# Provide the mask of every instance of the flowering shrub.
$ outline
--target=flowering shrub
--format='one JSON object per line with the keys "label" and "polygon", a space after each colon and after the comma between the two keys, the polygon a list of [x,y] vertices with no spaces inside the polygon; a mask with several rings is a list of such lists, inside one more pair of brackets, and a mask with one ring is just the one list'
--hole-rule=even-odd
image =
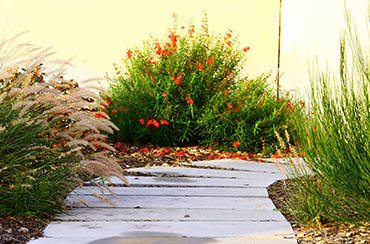
{"label": "flowering shrub", "polygon": [[269,156],[275,152],[278,142],[275,137],[274,130],[279,131],[286,127],[291,125],[293,116],[297,110],[301,109],[303,103],[292,102],[289,93],[283,93],[278,101],[274,95],[274,90],[268,85],[267,80],[268,76],[264,75],[252,80],[245,79],[238,82],[232,91],[221,91],[209,101],[209,105],[202,116],[200,128],[204,137],[201,142],[216,148],[224,147],[229,148],[234,148],[234,151],[241,150],[257,153],[261,153]]}
{"label": "flowering shrub", "polygon": [[[118,76],[111,81],[110,90],[112,94],[111,105],[102,109],[110,115],[113,122],[121,129],[115,133],[115,140],[120,141],[138,143],[145,143],[149,142],[161,145],[189,145],[202,143],[209,144],[217,141],[230,147],[234,141],[239,141],[236,147],[243,149],[249,149],[251,144],[255,151],[262,143],[266,126],[274,126],[279,127],[286,126],[289,113],[283,120],[284,115],[280,110],[283,103],[273,102],[272,90],[268,89],[263,78],[258,78],[249,84],[255,85],[245,85],[247,79],[239,75],[247,58],[248,46],[240,47],[233,36],[232,30],[228,30],[224,36],[211,35],[208,30],[207,15],[203,18],[203,25],[199,32],[195,32],[195,27],[191,21],[187,28],[181,27],[187,33],[179,35],[177,16],[174,14],[175,23],[173,28],[169,29],[165,40],[160,41],[153,37],[144,43],[142,48],[134,48],[127,51],[123,69],[115,65]],[[262,121],[266,115],[274,117],[278,113],[280,117]],[[255,117],[261,109],[257,107],[263,107],[263,113]],[[248,132],[242,131],[249,126],[253,126]],[[258,91],[253,91],[252,86],[259,87]],[[247,139],[252,133],[256,135],[251,139]],[[252,140],[259,140],[256,145]],[[273,134],[268,138],[274,138]],[[256,104],[259,100],[261,104]]]}
{"label": "flowering shrub", "polygon": [[[51,216],[56,213],[63,210],[63,200],[73,188],[80,181],[79,177],[84,174],[106,178],[114,175],[126,181],[118,164],[106,155],[105,151],[96,152],[96,147],[100,146],[110,150],[115,150],[103,141],[108,137],[100,132],[113,133],[115,126],[104,112],[98,113],[103,117],[96,117],[97,103],[92,102],[96,100],[105,103],[102,98],[86,88],[80,88],[77,83],[72,80],[67,80],[62,77],[66,62],[45,59],[52,54],[48,51],[36,48],[27,44],[19,44],[13,47],[16,38],[3,40],[0,44],[0,168],[0,215],[12,215],[20,217],[34,217]],[[60,69],[48,70],[42,63],[58,65]],[[86,153],[86,147],[91,147],[92,153]],[[99,88],[95,87],[98,91],[105,92]]]}

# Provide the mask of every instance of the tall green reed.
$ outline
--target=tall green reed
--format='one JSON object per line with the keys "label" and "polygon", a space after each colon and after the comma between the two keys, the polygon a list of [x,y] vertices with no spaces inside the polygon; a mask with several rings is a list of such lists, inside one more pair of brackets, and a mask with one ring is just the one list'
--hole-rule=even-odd
{"label": "tall green reed", "polygon": [[[340,41],[340,80],[336,79],[330,71],[321,72],[314,66],[311,73],[311,110],[308,115],[302,113],[296,118],[300,148],[305,154],[304,159],[314,175],[298,178],[297,167],[292,167],[289,177],[299,179],[289,188],[292,194],[291,209],[301,221],[307,224],[327,222],[346,223],[359,225],[368,222],[370,218],[370,211],[368,207],[370,203],[370,151],[369,144],[370,132],[369,127],[370,109],[370,65],[369,58],[363,51],[355,25],[351,21],[350,11],[346,10],[345,14],[346,26],[342,33]],[[348,47],[353,61],[348,63]],[[307,207],[302,207],[301,201],[307,201]]]}

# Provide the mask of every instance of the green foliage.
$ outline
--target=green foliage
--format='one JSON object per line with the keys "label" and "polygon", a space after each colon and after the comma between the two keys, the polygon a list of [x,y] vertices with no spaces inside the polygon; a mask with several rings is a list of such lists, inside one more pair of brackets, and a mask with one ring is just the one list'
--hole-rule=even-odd
{"label": "green foliage", "polygon": [[[356,33],[352,32],[353,28],[348,10],[345,15],[347,27],[341,38],[341,58],[340,81],[335,80],[329,72],[323,72],[315,71],[311,78],[311,100],[312,110],[308,116],[303,113],[296,119],[299,141],[302,150],[305,154],[304,160],[312,170],[315,177],[310,180],[298,181],[297,187],[302,191],[293,191],[291,209],[304,223],[310,224],[316,219],[340,223],[346,223],[358,225],[364,224],[370,219],[370,211],[368,207],[370,203],[370,152],[369,143],[370,133],[369,129],[370,85],[370,64],[363,52]],[[353,62],[349,65],[347,61],[347,46],[351,47]],[[294,201],[303,201],[310,202],[307,208],[303,208],[301,204],[295,204]],[[294,178],[298,174],[293,169],[289,177]],[[350,73],[347,67],[353,65]]]}
{"label": "green foliage", "polygon": [[[116,67],[118,77],[112,80],[110,87],[112,97],[110,106],[103,109],[109,114],[113,122],[119,127],[121,131],[115,133],[115,140],[133,143],[152,143],[162,145],[190,145],[202,143],[212,146],[216,141],[221,146],[229,147],[240,144],[237,149],[270,153],[275,150],[273,128],[282,128],[288,125],[294,109],[286,113],[282,110],[288,110],[289,95],[283,95],[284,103],[277,101],[273,95],[273,91],[267,84],[263,76],[250,81],[241,75],[242,69],[245,64],[248,47],[241,48],[232,36],[232,31],[228,30],[224,37],[212,35],[208,32],[207,16],[205,14],[201,31],[195,32],[192,22],[187,29],[187,33],[183,35],[178,34],[177,21],[176,15],[173,29],[168,32],[167,39],[161,42],[153,38],[149,41],[144,42],[143,47],[127,51],[127,57],[124,61],[124,70]],[[263,145],[271,144],[263,149]]]}
{"label": "green foliage", "polygon": [[284,93],[278,101],[274,96],[274,90],[268,85],[266,76],[262,76],[252,80],[245,79],[238,82],[230,93],[221,91],[209,101],[206,107],[206,111],[201,119],[200,127],[203,137],[202,143],[216,147],[223,145],[229,148],[235,147],[239,150],[269,155],[275,152],[278,145],[274,132],[275,130],[279,131],[290,125],[292,117],[296,110],[300,109],[301,104],[296,104],[290,101],[289,93]]}

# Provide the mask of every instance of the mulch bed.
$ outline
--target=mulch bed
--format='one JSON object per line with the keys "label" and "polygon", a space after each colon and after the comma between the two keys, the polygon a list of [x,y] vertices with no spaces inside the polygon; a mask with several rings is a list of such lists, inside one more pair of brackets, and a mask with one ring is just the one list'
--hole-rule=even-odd
{"label": "mulch bed", "polygon": [[[192,147],[157,148],[152,146],[142,147],[140,148],[121,144],[116,145],[117,151],[114,156],[123,169],[150,166],[196,167],[190,162],[226,158],[259,161],[266,161],[262,158],[259,158],[260,155],[252,155],[242,152],[228,153],[206,148],[196,146]],[[298,243],[341,243],[345,244],[358,243],[370,243],[370,229],[347,225],[324,225],[319,228],[304,227],[298,224],[294,216],[288,213],[286,203],[289,197],[287,194],[284,181],[277,181],[268,187],[269,196],[276,206],[290,223],[298,239]],[[41,237],[43,231],[50,221],[50,219],[40,220],[25,220],[21,221],[11,217],[5,218],[0,218],[0,244],[16,243],[22,244],[27,243],[30,239]]]}

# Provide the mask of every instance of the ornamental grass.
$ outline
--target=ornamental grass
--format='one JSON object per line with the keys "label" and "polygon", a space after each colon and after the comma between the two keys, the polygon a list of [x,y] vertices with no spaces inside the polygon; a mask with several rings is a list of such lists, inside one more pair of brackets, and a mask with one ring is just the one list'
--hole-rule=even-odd
{"label": "ornamental grass", "polygon": [[[64,210],[63,200],[69,193],[85,179],[97,177],[107,178],[115,175],[127,183],[122,173],[122,169],[113,159],[108,157],[107,152],[115,150],[105,142],[107,135],[104,133],[113,133],[113,129],[118,129],[109,119],[108,115],[101,113],[103,117],[96,118],[96,111],[99,103],[106,103],[92,89],[110,95],[99,87],[86,86],[82,89],[76,81],[62,78],[70,64],[66,61],[50,58],[54,53],[49,49],[42,49],[28,43],[19,43],[20,34],[12,38],[4,39],[0,44],[0,216],[14,216],[20,218],[38,218],[49,217]],[[98,151],[96,144],[107,149]]]}

